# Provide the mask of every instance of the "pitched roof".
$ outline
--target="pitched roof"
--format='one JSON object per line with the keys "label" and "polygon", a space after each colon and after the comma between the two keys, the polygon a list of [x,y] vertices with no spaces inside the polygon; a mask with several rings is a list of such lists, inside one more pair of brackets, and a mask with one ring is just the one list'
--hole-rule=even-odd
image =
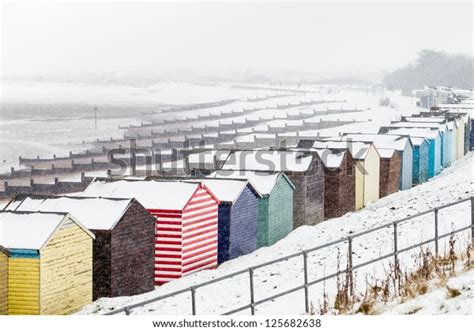
{"label": "pitched roof", "polygon": [[238,199],[240,195],[248,185],[248,181],[244,180],[220,179],[215,179],[210,178],[206,179],[192,179],[188,181],[193,182],[200,182],[210,189],[213,194],[222,202],[234,203]]}
{"label": "pitched roof", "polygon": [[124,180],[108,182],[106,181],[95,180],[83,191],[83,196],[97,196],[123,198],[136,198],[145,208],[150,209],[180,210],[184,208],[200,185],[199,183],[188,183],[177,181],[128,181]]}
{"label": "pitched roof", "polygon": [[379,148],[376,150],[378,151],[381,158],[392,158],[395,152],[395,149]]}
{"label": "pitched roof", "polygon": [[87,228],[93,230],[109,230],[113,229],[122,216],[126,211],[132,199],[128,198],[122,199],[114,199],[98,197],[61,197],[22,196],[11,202],[6,208],[6,210],[27,211],[65,212],[69,212]]}
{"label": "pitched roof", "polygon": [[371,143],[356,142],[346,141],[321,141],[319,140],[314,142],[313,147],[317,149],[323,149],[327,148],[332,149],[348,149],[354,159],[360,160],[365,159],[372,145]]}
{"label": "pitched roof", "polygon": [[280,177],[283,176],[294,190],[294,186],[285,174],[280,172],[268,172],[237,170],[219,170],[209,175],[208,178],[223,178],[242,179],[246,179],[259,194],[263,196],[270,195]]}
{"label": "pitched roof", "polygon": [[390,124],[390,127],[397,128],[424,128],[437,129],[441,131],[444,131],[446,127],[446,124],[433,122],[395,122]]}
{"label": "pitched roof", "polygon": [[324,164],[327,168],[337,168],[341,166],[341,163],[345,155],[345,151],[337,151],[330,149],[314,149],[315,152],[317,152],[320,158]]}
{"label": "pitched roof", "polygon": [[419,137],[427,139],[436,139],[436,137],[440,134],[438,130],[433,130],[429,128],[389,128],[388,131],[389,134],[408,135],[411,137]]}
{"label": "pitched roof", "polygon": [[0,214],[0,245],[9,249],[32,249],[37,250],[41,249],[48,240],[65,217],[65,213],[58,214],[28,213],[2,212]]}
{"label": "pitched roof", "polygon": [[345,134],[340,140],[348,140],[364,142],[372,142],[377,149],[384,148],[391,148],[396,149],[402,151],[404,150],[407,143],[410,143],[410,139],[409,137],[393,135],[377,134]]}
{"label": "pitched roof", "polygon": [[309,169],[313,159],[313,155],[299,152],[287,151],[280,151],[258,150],[256,151],[237,151],[231,154],[222,167],[223,170],[247,170],[262,171],[279,172],[283,171],[300,172],[305,172]]}
{"label": "pitched roof", "polygon": [[413,122],[430,123],[442,123],[446,122],[446,118],[444,117],[404,117],[405,120],[409,122]]}

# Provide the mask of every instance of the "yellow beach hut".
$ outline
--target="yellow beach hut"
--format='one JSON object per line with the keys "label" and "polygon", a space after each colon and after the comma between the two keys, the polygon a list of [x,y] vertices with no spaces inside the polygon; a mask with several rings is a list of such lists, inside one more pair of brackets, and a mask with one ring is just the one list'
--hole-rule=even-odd
{"label": "yellow beach hut", "polygon": [[85,305],[92,302],[92,250],[94,235],[67,213],[33,212],[20,212],[0,211],[0,245],[2,249],[0,253],[0,281],[4,290],[0,292],[0,313],[12,315],[61,315],[73,313]]}

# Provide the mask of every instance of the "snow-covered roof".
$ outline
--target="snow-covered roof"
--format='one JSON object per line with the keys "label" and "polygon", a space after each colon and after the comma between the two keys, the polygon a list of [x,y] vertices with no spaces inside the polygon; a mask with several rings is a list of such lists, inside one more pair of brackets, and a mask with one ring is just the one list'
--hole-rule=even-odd
{"label": "snow-covered roof", "polygon": [[223,170],[247,170],[279,172],[281,171],[304,172],[308,170],[313,159],[312,155],[299,152],[285,151],[279,151],[259,150],[257,151],[237,151],[231,154],[222,167]]}
{"label": "snow-covered roof", "polygon": [[445,117],[405,117],[405,120],[409,122],[436,123],[442,123],[446,121]]}
{"label": "snow-covered roof", "polygon": [[60,212],[67,212],[71,214],[88,229],[95,230],[108,230],[113,229],[127,209],[131,201],[131,198],[121,199],[115,199],[96,197],[43,197],[27,196],[21,199],[15,200],[7,206],[6,210],[27,211]]}
{"label": "snow-covered roof", "polygon": [[381,158],[392,158],[395,152],[395,149],[382,148],[378,148],[377,151],[378,151]]}
{"label": "snow-covered roof", "polygon": [[219,179],[210,179],[202,179],[190,180],[193,181],[200,182],[210,189],[211,192],[222,202],[234,203],[239,197],[249,182],[245,180]]}
{"label": "snow-covered roof", "polygon": [[350,151],[353,158],[359,160],[365,159],[372,144],[370,143],[357,142],[341,141],[323,141],[319,140],[314,142],[313,147],[317,149],[323,149],[327,148],[334,149],[347,149]]}
{"label": "snow-covered roof", "polygon": [[372,142],[377,149],[384,148],[391,148],[402,151],[404,150],[407,143],[409,143],[409,138],[401,136],[394,135],[372,134],[347,134],[342,137],[342,140],[348,140],[366,142]]}
{"label": "snow-covered roof", "polygon": [[83,196],[96,196],[122,198],[136,198],[146,209],[158,209],[179,210],[183,209],[194,193],[198,189],[199,183],[188,183],[176,181],[115,181],[111,182],[95,180],[83,191]]}
{"label": "snow-covered roof", "polygon": [[[209,175],[208,178],[219,178],[246,179],[259,194],[263,196],[270,195],[278,180],[279,176],[287,176],[283,173],[277,172],[260,172],[240,170],[219,170]],[[286,178],[291,185],[294,185]]]}
{"label": "snow-covered roof", "polygon": [[340,167],[340,166],[345,154],[345,152],[341,151],[337,151],[329,149],[314,149],[318,154],[323,163],[324,163],[325,167],[330,168],[336,168]]}
{"label": "snow-covered roof", "polygon": [[420,145],[424,143],[425,142],[429,143],[425,138],[417,137],[411,137],[411,138],[413,145],[419,146]]}
{"label": "snow-covered roof", "polygon": [[38,250],[42,248],[66,216],[66,213],[26,213],[4,212],[0,212],[0,246],[10,249],[27,249]]}
{"label": "snow-covered roof", "polygon": [[429,128],[389,128],[388,134],[408,135],[411,137],[419,137],[427,139],[436,139],[439,134],[439,130],[433,130]]}
{"label": "snow-covered roof", "polygon": [[347,134],[342,137],[342,140],[350,140],[355,141],[370,142],[374,144],[377,149],[382,148],[392,148],[401,151],[405,149],[406,144],[410,144],[410,138],[401,136],[394,135],[376,134]]}
{"label": "snow-covered roof", "polygon": [[426,128],[437,129],[441,131],[445,131],[446,125],[441,123],[431,122],[396,122],[390,124],[390,127],[405,128]]}

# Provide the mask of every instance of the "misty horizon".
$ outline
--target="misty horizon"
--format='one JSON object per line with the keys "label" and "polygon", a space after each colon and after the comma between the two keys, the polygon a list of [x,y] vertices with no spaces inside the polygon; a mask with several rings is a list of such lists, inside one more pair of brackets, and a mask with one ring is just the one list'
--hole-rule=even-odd
{"label": "misty horizon", "polygon": [[[105,3],[101,4],[87,3],[66,4],[62,3],[5,3],[2,12],[2,78],[36,78],[67,77],[72,80],[87,76],[160,78],[164,79],[221,78],[231,77],[235,79],[262,76],[273,79],[319,79],[342,77],[373,81],[379,81],[384,74],[414,62],[419,51],[423,49],[433,49],[451,54],[464,54],[472,57],[472,3],[296,3]],[[443,25],[443,19],[454,14],[457,19]]]}

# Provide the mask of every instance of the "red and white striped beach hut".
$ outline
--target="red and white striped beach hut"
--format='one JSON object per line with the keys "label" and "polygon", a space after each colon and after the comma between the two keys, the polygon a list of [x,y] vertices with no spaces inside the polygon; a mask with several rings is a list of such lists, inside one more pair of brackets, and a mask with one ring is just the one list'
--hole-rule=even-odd
{"label": "red and white striped beach hut", "polygon": [[89,196],[116,197],[135,197],[156,218],[155,239],[155,284],[159,285],[199,270],[217,267],[218,200],[206,186],[201,183],[194,183],[175,181],[130,181],[126,180],[110,181],[96,179],[86,189],[83,194]]}

